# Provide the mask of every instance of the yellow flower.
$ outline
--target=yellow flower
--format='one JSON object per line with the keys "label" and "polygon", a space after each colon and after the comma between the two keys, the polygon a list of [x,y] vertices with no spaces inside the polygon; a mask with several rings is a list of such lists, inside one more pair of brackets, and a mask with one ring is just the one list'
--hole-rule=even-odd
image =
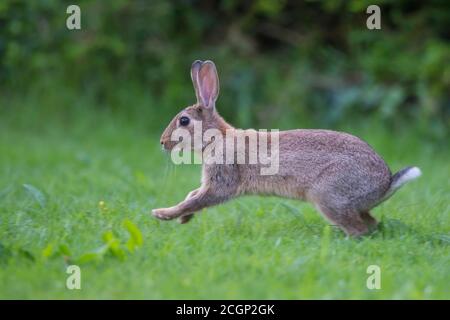
{"label": "yellow flower", "polygon": [[103,211],[107,211],[106,203],[103,201],[99,201],[98,205],[100,210]]}

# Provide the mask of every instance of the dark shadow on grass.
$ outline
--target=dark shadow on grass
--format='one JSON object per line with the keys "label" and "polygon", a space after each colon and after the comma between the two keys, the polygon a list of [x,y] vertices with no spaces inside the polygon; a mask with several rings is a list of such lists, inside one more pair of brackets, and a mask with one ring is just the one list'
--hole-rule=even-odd
{"label": "dark shadow on grass", "polygon": [[443,245],[450,245],[450,235],[433,233],[429,233],[421,231],[416,228],[404,223],[397,219],[383,219],[379,224],[378,228],[375,232],[368,236],[370,238],[397,239],[402,237],[409,236],[416,238],[418,242],[425,243],[429,243],[440,246]]}

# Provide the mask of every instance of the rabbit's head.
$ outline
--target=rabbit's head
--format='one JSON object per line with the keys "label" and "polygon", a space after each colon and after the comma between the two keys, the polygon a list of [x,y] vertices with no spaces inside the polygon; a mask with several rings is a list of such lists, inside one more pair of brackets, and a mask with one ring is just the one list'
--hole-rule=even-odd
{"label": "rabbit's head", "polygon": [[[194,125],[201,129],[201,135],[203,138],[203,133],[207,130],[212,128],[217,129],[224,133],[230,127],[220,116],[217,112],[215,107],[215,103],[219,93],[219,81],[217,71],[215,65],[212,61],[203,61],[197,60],[192,64],[191,71],[191,76],[197,99],[197,103],[184,109],[173,118],[161,136],[160,143],[166,151],[170,151],[176,145],[180,143],[177,141],[172,141],[172,133],[177,129],[182,128],[188,131],[193,142],[194,136]],[[191,143],[191,150],[195,144]]]}

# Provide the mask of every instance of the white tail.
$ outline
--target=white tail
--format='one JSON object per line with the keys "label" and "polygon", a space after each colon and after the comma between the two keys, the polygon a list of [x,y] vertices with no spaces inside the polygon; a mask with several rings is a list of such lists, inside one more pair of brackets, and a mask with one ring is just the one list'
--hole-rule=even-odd
{"label": "white tail", "polygon": [[421,171],[418,167],[408,167],[401,170],[395,174],[393,175],[391,184],[389,188],[380,202],[384,201],[394,194],[398,189],[408,182],[417,178],[421,176],[422,172]]}

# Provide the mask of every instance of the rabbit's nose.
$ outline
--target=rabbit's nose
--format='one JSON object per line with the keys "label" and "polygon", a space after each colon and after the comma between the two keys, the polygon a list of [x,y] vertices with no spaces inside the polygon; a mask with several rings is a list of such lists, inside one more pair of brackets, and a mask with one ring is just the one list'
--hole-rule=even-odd
{"label": "rabbit's nose", "polygon": [[161,148],[164,150],[166,149],[166,141],[162,139],[160,141]]}

